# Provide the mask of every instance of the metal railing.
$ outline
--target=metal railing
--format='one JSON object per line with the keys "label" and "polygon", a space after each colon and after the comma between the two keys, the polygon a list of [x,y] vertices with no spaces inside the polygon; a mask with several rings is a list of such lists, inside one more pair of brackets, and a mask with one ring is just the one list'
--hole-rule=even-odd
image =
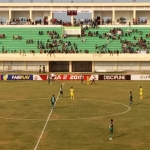
{"label": "metal railing", "polygon": [[[35,72],[39,72],[39,65],[29,65],[25,66],[19,65],[4,65],[2,72],[3,71],[13,72],[18,71],[28,71]],[[47,72],[47,68],[45,68],[45,72]]]}
{"label": "metal railing", "polygon": [[[50,2],[51,3],[59,3],[57,2],[62,3],[66,3],[65,0],[64,1],[60,0],[61,1],[55,0],[45,0],[39,1],[41,0],[37,1],[39,0],[24,0],[24,3],[35,3],[39,2],[46,3]],[[137,0],[139,1],[133,0],[120,0],[119,3],[130,2],[134,2],[132,3],[139,2],[149,2],[149,0],[139,0],[141,1]],[[83,1],[85,3],[100,3],[104,2],[103,0],[86,0],[88,1]],[[1,0],[0,2],[9,3],[17,3],[20,1],[16,0]],[[111,3],[109,2],[118,2],[118,0],[105,0],[105,2]],[[79,1],[80,0],[70,0],[70,3],[78,3]],[[82,1],[82,0],[80,1],[81,3]]]}

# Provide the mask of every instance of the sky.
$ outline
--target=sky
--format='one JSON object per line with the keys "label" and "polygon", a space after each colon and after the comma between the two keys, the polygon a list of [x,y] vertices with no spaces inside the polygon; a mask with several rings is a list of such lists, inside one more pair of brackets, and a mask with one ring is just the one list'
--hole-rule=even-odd
{"label": "sky", "polygon": [[[125,3],[133,2],[133,0],[33,0],[33,2],[38,3],[48,3],[53,1],[53,3],[68,3],[72,1],[75,3],[91,3],[92,1],[96,3],[108,2],[109,3],[114,1],[115,2],[127,2]],[[54,16],[54,18],[58,19],[62,19],[62,20],[67,22],[71,20],[69,15],[68,17],[66,13],[55,13]],[[90,13],[80,13],[79,15],[79,12],[77,16],[74,17],[77,19],[86,18],[90,19],[92,18],[92,14]],[[0,0],[0,3],[5,3],[11,1],[13,1],[15,3],[28,3],[31,1],[29,0]],[[134,0],[137,2],[150,2],[150,0]]]}

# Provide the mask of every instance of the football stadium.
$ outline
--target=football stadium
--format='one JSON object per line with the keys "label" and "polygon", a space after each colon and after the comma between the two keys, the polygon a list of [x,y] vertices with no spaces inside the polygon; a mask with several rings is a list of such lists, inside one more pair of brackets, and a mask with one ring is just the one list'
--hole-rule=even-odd
{"label": "football stadium", "polygon": [[150,71],[150,4],[149,0],[142,1],[138,0],[110,0],[106,1],[100,0],[65,1],[53,0],[26,0],[22,1],[14,0],[1,0],[0,3],[0,103],[0,149],[5,150],[107,150],[149,150],[150,145],[149,116],[150,95],[149,91]]}

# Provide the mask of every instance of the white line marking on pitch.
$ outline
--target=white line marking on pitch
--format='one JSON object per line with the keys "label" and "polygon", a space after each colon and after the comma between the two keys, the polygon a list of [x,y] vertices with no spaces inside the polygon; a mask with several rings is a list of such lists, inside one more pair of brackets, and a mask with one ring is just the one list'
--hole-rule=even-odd
{"label": "white line marking on pitch", "polygon": [[[97,101],[103,101],[108,103],[112,103],[120,105],[122,105],[128,108],[126,111],[120,113],[112,114],[104,116],[91,117],[83,118],[68,119],[51,119],[51,121],[56,121],[54,120],[58,121],[61,120],[59,121],[63,121],[67,120],[65,121],[76,120],[85,120],[94,119],[107,117],[121,115],[127,113],[129,111],[130,111],[131,108],[129,106],[122,103],[115,102],[103,100],[94,100]],[[83,99],[83,101],[89,101],[93,99],[91,99]]]}
{"label": "white line marking on pitch", "polygon": [[40,99],[45,100],[50,98],[34,98],[36,99],[33,98],[31,99],[24,99],[14,100],[10,100],[0,101],[0,103],[10,102],[17,101],[24,101],[37,100],[42,100]]}
{"label": "white line marking on pitch", "polygon": [[45,119],[40,119],[28,118],[24,119],[26,118],[22,119],[24,118],[16,118],[4,117],[0,117],[0,119],[11,120],[25,121],[45,121]]}
{"label": "white line marking on pitch", "polygon": [[[36,150],[42,137],[48,122],[50,118],[53,111],[53,110],[52,108],[49,114],[43,129],[38,140],[36,145],[34,149],[35,150]],[[54,107],[55,105],[56,104],[60,94],[60,90],[57,96],[55,104],[54,103]],[[61,86],[64,86],[64,82],[63,85]]]}
{"label": "white line marking on pitch", "polygon": [[[115,102],[103,100],[93,100],[96,101],[101,101],[117,104],[122,105],[128,108],[129,109],[124,112],[113,114],[112,114],[105,116],[99,116],[93,117],[81,118],[67,119],[51,119],[51,121],[60,121],[58,120],[62,121],[77,120],[84,120],[93,119],[105,117],[115,116],[124,114],[128,112],[129,110],[130,112],[130,108],[129,106],[122,103]],[[27,118],[26,119],[20,118],[13,118],[7,117],[9,118],[5,117],[0,117],[0,119],[11,120],[15,120],[30,121],[45,121],[45,119],[41,119]],[[20,100],[12,100],[0,101],[1,102],[5,102],[18,101],[33,100],[35,99],[22,99]],[[84,99],[81,101],[89,101],[93,99],[91,99]],[[42,98],[38,98],[40,99],[38,100],[44,99]],[[48,98],[44,98],[45,99],[50,99]],[[35,100],[37,100],[36,98]]]}

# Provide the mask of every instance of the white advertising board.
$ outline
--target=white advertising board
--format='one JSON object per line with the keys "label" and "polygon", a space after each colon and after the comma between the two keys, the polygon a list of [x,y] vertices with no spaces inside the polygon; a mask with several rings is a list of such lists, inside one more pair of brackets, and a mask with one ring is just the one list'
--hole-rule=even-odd
{"label": "white advertising board", "polygon": [[144,75],[140,74],[142,75],[131,75],[131,80],[150,80],[150,74],[142,74]]}
{"label": "white advertising board", "polygon": [[73,29],[68,29],[64,28],[64,34],[69,35],[80,35],[81,33],[81,29],[77,29],[71,28]]}

